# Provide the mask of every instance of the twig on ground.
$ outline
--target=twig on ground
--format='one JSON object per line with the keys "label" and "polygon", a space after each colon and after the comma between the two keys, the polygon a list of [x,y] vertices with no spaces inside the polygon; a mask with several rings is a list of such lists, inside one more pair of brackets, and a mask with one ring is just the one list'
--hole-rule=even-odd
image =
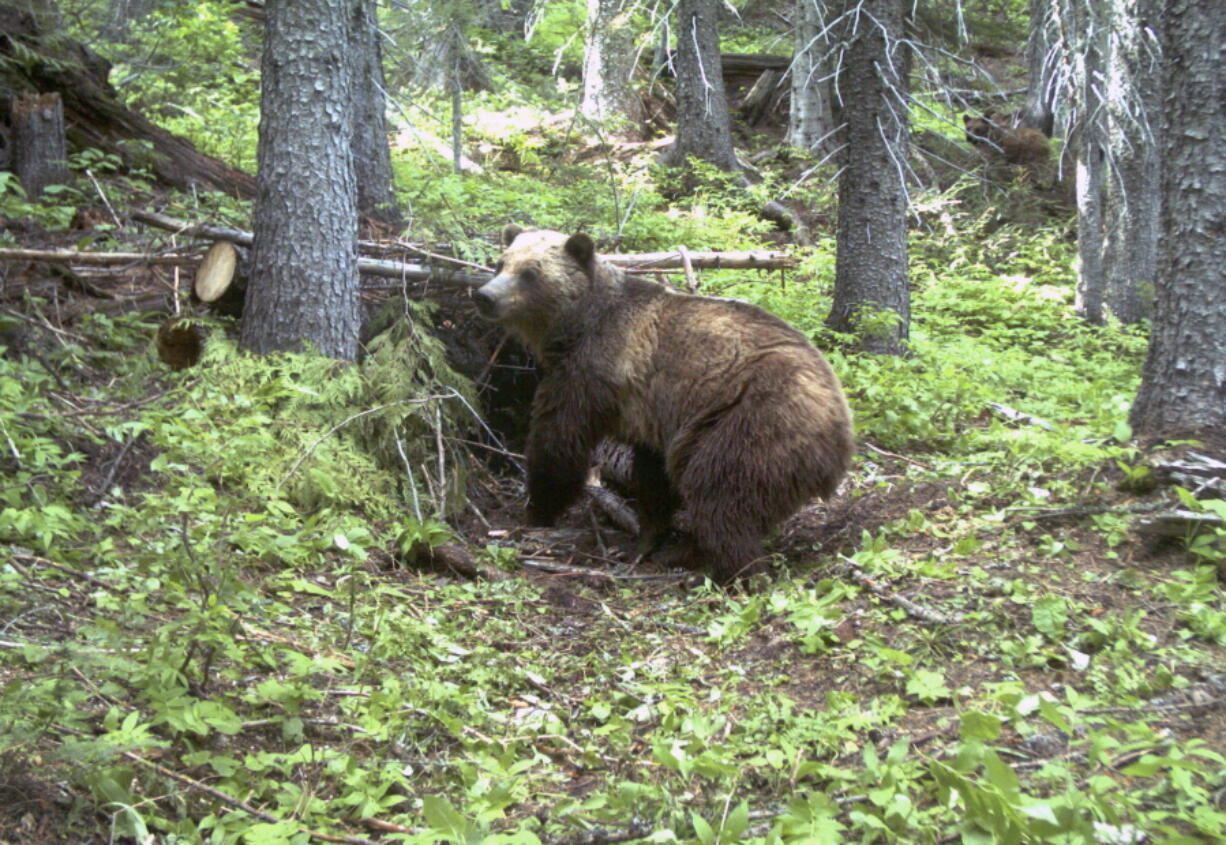
{"label": "twig on ground", "polygon": [[1017,410],[998,402],[987,402],[987,407],[1011,423],[1034,425],[1049,431],[1053,430],[1052,424],[1036,416]]}
{"label": "twig on ground", "polygon": [[97,191],[112,219],[118,228],[122,228],[122,223],[106,194],[91,170],[87,168],[84,172]]}
{"label": "twig on ground", "polygon": [[950,615],[923,606],[905,597],[890,591],[879,585],[852,560],[844,555],[840,555],[842,573],[848,575],[857,583],[874,595],[904,610],[908,615],[921,621],[933,624],[957,624],[964,621],[964,617],[959,614]]}
{"label": "twig on ground", "polygon": [[82,500],[85,505],[92,507],[102,500],[114,479],[123,460],[134,445],[144,434],[143,429],[130,436],[123,444],[119,452],[114,459],[104,480],[86,495]]}
{"label": "twig on ground", "polygon": [[95,586],[111,592],[120,592],[120,588],[79,570],[33,554],[10,545],[9,550],[13,557],[37,565],[56,569]]}
{"label": "twig on ground", "polygon": [[1039,520],[1075,518],[1106,513],[1115,513],[1126,514],[1145,513],[1170,507],[1170,502],[1147,502],[1122,505],[1110,504],[1101,504],[1052,509],[1044,509],[1031,506],[1020,506],[1005,509],[1005,513],[1033,511],[1024,514],[1023,519]]}
{"label": "twig on ground", "polygon": [[520,562],[523,567],[549,573],[554,575],[584,577],[597,577],[617,581],[674,581],[683,580],[691,577],[694,573],[659,573],[647,574],[629,573],[623,574],[611,572],[606,569],[573,567],[538,559],[523,558]]}
{"label": "twig on ground", "polygon": [[413,828],[369,817],[360,820],[362,823],[375,830],[390,833],[417,834],[422,833],[421,829]]}
{"label": "twig on ground", "polygon": [[866,442],[863,444],[865,448],[884,456],[895,458],[903,461],[907,463],[925,470],[931,470],[932,467],[911,459],[899,454],[887,451]]}
{"label": "twig on ground", "polygon": [[333,650],[315,647],[291,638],[260,629],[247,627],[244,633],[236,633],[232,635],[235,642],[267,642],[290,646],[306,654],[325,657],[334,660],[346,668],[351,669],[355,666],[354,660],[347,654]]}

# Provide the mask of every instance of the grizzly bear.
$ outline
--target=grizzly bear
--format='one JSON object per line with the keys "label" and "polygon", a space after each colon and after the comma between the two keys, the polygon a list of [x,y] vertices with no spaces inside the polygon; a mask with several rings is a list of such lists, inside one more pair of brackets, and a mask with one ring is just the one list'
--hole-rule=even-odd
{"label": "grizzly bear", "polygon": [[964,114],[963,119],[966,141],[985,153],[1001,155],[1010,164],[1033,167],[1045,164],[1050,154],[1048,137],[1036,129],[1006,126],[996,118],[990,110],[981,117],[975,118]]}
{"label": "grizzly bear", "polygon": [[715,580],[725,584],[759,569],[762,536],[814,496],[831,497],[848,467],[854,450],[851,416],[839,382],[827,362],[802,334],[771,314],[746,303],[684,294],[628,273],[599,257],[589,236],[507,227],[495,276],[472,294],[479,314],[508,328],[532,352],[544,374],[534,397],[527,446],[528,519],[534,524],[550,525],[582,494],[593,451],[605,437],[632,447],[631,490],[641,522],[640,548],[662,562],[710,571]]}

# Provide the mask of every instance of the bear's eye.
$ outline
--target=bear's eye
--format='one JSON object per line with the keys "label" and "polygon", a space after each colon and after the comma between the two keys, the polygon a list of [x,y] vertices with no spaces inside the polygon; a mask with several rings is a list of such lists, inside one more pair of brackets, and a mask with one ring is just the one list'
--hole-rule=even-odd
{"label": "bear's eye", "polygon": [[496,262],[493,268],[494,274],[496,275],[501,273],[503,269],[504,263],[502,260]]}
{"label": "bear's eye", "polygon": [[539,280],[539,274],[534,268],[525,268],[520,274],[521,281],[530,284],[534,283]]}

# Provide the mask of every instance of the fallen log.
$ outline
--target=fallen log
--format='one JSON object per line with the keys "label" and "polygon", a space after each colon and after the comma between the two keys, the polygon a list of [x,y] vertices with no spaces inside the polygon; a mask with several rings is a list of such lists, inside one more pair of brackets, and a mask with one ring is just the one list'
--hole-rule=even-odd
{"label": "fallen log", "polygon": [[[791,56],[766,54],[722,53],[720,57],[720,69],[726,87],[735,88],[753,84],[764,72],[771,71],[781,74],[788,70],[792,62]],[[672,75],[676,50],[669,50],[664,68],[667,75]]]}
{"label": "fallen log", "polygon": [[753,269],[758,270],[787,269],[796,266],[796,258],[783,251],[769,250],[722,252],[695,252],[686,250],[684,257],[680,249],[676,251],[652,253],[610,254],[602,256],[612,263],[630,270],[645,269],[681,269],[688,265],[695,269]]}
{"label": "fallen log", "polygon": [[986,404],[989,409],[1011,423],[1030,425],[1034,425],[1049,431],[1053,430],[1052,424],[1043,419],[996,402],[987,402]]}
{"label": "fallen log", "polygon": [[236,317],[240,317],[245,306],[247,272],[246,249],[225,240],[217,240],[208,250],[196,270],[192,288],[194,298],[209,307],[213,313]]}
{"label": "fallen log", "polygon": [[[690,266],[696,269],[754,269],[758,270],[787,269],[796,266],[795,257],[781,250],[763,250],[716,252],[694,252],[686,250]],[[180,234],[202,237],[212,240],[222,240],[245,246],[252,245],[253,236],[250,232],[185,221],[153,212],[134,210],[128,215],[135,221]],[[606,254],[604,258],[614,264],[633,270],[681,269],[687,264],[680,249],[675,251],[644,253]],[[423,265],[360,258],[359,270],[364,274],[398,277],[404,267],[423,269]],[[372,241],[359,241],[359,250],[387,252],[390,245]],[[416,277],[410,270],[409,280],[424,280],[429,275]],[[473,276],[474,283],[480,277]]]}
{"label": "fallen log", "polygon": [[86,252],[70,250],[44,250],[9,248],[0,248],[0,260],[17,260],[36,261],[57,264],[74,264],[98,266],[120,266],[134,264],[178,265],[183,266],[196,264],[200,259],[195,255],[116,252]]}
{"label": "fallen log", "polygon": [[215,241],[225,241],[244,246],[251,246],[253,238],[252,233],[243,231],[180,220],[175,218],[149,211],[134,209],[127,214],[132,220],[179,234],[204,238]]}
{"label": "fallen log", "polygon": [[1188,540],[1207,530],[1221,530],[1226,528],[1226,520],[1216,514],[1207,512],[1197,512],[1178,508],[1138,519],[1133,526],[1139,533],[1153,537],[1173,539]]}
{"label": "fallen log", "polygon": [[[65,250],[39,250],[8,248],[0,248],[0,260],[23,260],[62,264],[74,264],[92,266],[109,266],[139,264],[194,266],[201,261],[199,255],[114,252],[92,252]],[[360,257],[358,261],[359,273],[410,282],[428,282],[442,286],[466,288],[477,286],[488,280],[487,275],[452,274],[422,265]]]}
{"label": "fallen log", "polygon": [[740,105],[739,110],[751,126],[755,126],[770,117],[788,113],[782,103],[783,99],[790,94],[789,88],[784,82],[784,72],[777,70],[765,70],[754,83]]}
{"label": "fallen log", "polygon": [[1193,491],[1221,489],[1226,477],[1226,462],[1213,457],[1189,449],[1185,451],[1157,457],[1152,467],[1155,480],[1161,484],[1177,484]]}
{"label": "fallen log", "polygon": [[[123,106],[108,79],[110,65],[90,49],[58,32],[43,17],[10,5],[0,7],[0,75],[0,87],[12,91],[32,90],[42,93],[57,92],[62,101],[64,123],[68,144],[74,150],[97,148],[119,157],[129,169],[148,166],[160,182],[184,190],[201,187],[248,199],[255,196],[255,178],[198,151],[190,141],[162,129],[143,116]],[[152,154],[147,156],[131,144],[132,140],[149,142]]]}

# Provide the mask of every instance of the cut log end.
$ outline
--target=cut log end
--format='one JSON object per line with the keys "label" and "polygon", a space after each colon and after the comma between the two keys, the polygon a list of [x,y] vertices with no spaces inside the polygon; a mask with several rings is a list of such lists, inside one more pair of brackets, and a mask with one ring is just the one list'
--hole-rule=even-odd
{"label": "cut log end", "polygon": [[217,241],[206,253],[197,270],[194,285],[195,296],[203,303],[212,303],[218,300],[228,289],[234,277],[238,256],[235,247],[226,241]]}
{"label": "cut log end", "polygon": [[172,317],[162,323],[157,334],[157,349],[160,360],[175,370],[185,369],[197,364],[202,352],[204,335],[200,325],[186,318]]}

